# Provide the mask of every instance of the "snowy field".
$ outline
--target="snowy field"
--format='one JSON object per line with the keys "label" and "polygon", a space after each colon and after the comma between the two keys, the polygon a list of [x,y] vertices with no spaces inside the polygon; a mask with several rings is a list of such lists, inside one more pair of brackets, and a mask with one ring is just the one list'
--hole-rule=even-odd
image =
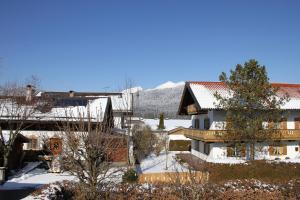
{"label": "snowy field", "polygon": [[65,180],[76,180],[75,177],[67,173],[49,173],[47,170],[43,169],[37,168],[25,174],[26,173],[24,173],[18,176],[11,178],[4,184],[0,186],[0,190],[13,190],[18,189],[33,188],[37,188],[42,186],[45,184],[47,184]]}
{"label": "snowy field", "polygon": [[[1,185],[0,186],[0,190],[11,190],[31,188],[38,188],[46,184],[49,184],[57,182],[61,182],[65,180],[70,181],[77,181],[76,177],[72,175],[67,172],[59,173],[49,173],[47,170],[39,168],[35,168],[41,163],[39,162],[34,162],[30,163],[26,166],[19,172],[15,175],[11,177],[9,177],[9,179],[5,184]],[[106,174],[108,181],[116,183],[121,182],[123,173],[127,169],[123,168],[112,168]]]}
{"label": "snowy field", "polygon": [[[165,131],[169,131],[176,128],[180,127],[189,128],[191,125],[191,120],[177,119],[165,119],[164,122],[165,127]],[[143,119],[143,120],[146,125],[150,126],[152,130],[157,130],[159,123],[159,119]]]}
{"label": "snowy field", "polygon": [[[151,173],[170,172],[184,172],[189,170],[187,168],[183,166],[175,160],[175,155],[179,153],[180,152],[169,152],[167,155],[167,157],[165,153],[161,153],[158,157],[154,154],[152,154],[143,160],[142,161],[140,165],[140,172],[143,173]],[[167,161],[167,170],[166,167],[166,159]]]}

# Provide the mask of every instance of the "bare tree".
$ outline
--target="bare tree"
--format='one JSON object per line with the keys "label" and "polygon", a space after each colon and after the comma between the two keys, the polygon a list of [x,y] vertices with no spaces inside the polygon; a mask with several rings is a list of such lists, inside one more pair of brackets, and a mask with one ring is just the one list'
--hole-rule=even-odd
{"label": "bare tree", "polygon": [[134,156],[137,160],[139,162],[146,157],[157,150],[161,151],[162,149],[160,144],[161,144],[159,140],[155,134],[154,134],[149,126],[142,127],[137,125],[135,125],[132,130],[132,134],[133,134],[132,138],[134,146]]}
{"label": "bare tree", "polygon": [[123,116],[120,116],[121,120],[117,126],[121,127],[121,128],[126,130],[127,135],[128,149],[128,158],[129,164],[135,165],[134,164],[133,148],[132,133],[132,124],[133,108],[134,100],[133,95],[136,91],[135,92],[134,84],[133,80],[129,79],[125,79],[124,86],[121,88],[122,96],[118,98],[113,98],[113,107]]}
{"label": "bare tree", "polygon": [[15,82],[14,84],[7,84],[3,87],[1,87],[0,106],[0,147],[2,150],[2,154],[1,154],[3,162],[3,167],[8,168],[8,159],[12,151],[12,149],[16,139],[21,132],[23,130],[32,124],[27,123],[27,120],[33,118],[37,110],[37,104],[36,99],[33,99],[32,94],[34,89],[30,86],[27,87],[28,93],[26,96],[24,91],[24,87],[18,86]]}
{"label": "bare tree", "polygon": [[102,112],[98,111],[96,115],[91,114],[88,104],[88,108],[86,112],[78,110],[74,112],[66,109],[65,111],[66,119],[60,126],[61,132],[63,139],[64,152],[63,153],[63,164],[65,169],[78,178],[80,189],[86,193],[81,195],[83,195],[85,199],[98,199],[104,189],[114,183],[114,176],[121,170],[118,168],[112,168],[112,164],[113,158],[118,149],[126,146],[126,138],[117,135],[113,135],[112,130],[111,120],[105,120]]}

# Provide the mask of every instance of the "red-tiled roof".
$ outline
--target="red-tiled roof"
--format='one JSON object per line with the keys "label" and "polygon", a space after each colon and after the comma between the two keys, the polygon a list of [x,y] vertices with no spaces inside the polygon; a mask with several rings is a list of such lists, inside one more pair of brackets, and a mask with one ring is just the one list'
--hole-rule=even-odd
{"label": "red-tiled roof", "polygon": [[[271,83],[272,86],[277,87],[279,88],[278,95],[282,96],[280,95],[288,94],[290,98],[300,98],[300,84],[279,83]],[[205,87],[209,90],[215,91],[218,90],[226,90],[227,88],[227,86],[222,82],[217,82],[199,81],[188,81],[187,83],[193,84],[197,84],[201,85]]]}
{"label": "red-tiled roof", "polygon": [[[225,97],[230,95],[228,88],[223,82],[217,82],[197,81],[190,81],[186,83],[189,86],[201,109],[215,109],[216,107],[217,101],[215,97],[216,92],[222,96]],[[300,109],[300,84],[277,83],[270,83],[275,87],[279,87],[279,91],[277,93],[278,96],[283,96],[287,93],[290,98],[289,101],[285,102],[281,107],[283,109]]]}

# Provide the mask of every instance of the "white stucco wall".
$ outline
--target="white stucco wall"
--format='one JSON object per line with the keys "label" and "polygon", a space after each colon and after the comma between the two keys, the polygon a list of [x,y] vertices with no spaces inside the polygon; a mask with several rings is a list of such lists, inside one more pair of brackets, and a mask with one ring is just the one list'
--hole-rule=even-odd
{"label": "white stucco wall", "polygon": [[[209,118],[210,120],[210,130],[221,130],[225,128],[225,121],[226,113],[225,111],[210,110],[207,114],[195,115],[192,116],[192,124],[194,128],[195,126],[194,120],[197,119],[198,119],[200,123],[200,128],[198,129],[203,130],[204,128],[204,120],[205,118]],[[288,116],[287,119],[287,128],[290,129],[294,129],[295,127],[294,119],[300,117],[300,110],[289,110],[288,112],[287,110],[283,116],[283,117]],[[268,124],[267,123],[263,125],[265,126]]]}
{"label": "white stucco wall", "polygon": [[[32,138],[36,138],[37,140],[38,145],[40,149],[42,149],[44,142],[43,144],[43,139],[48,138],[56,137],[60,137],[61,136],[61,132],[59,131],[21,131],[21,134],[25,136],[25,137]],[[23,147],[23,149],[27,149],[28,144],[26,142]]]}
{"label": "white stucco wall", "polygon": [[[192,149],[191,153],[196,156],[204,160],[209,160],[213,161],[213,160],[217,161],[218,160],[227,159],[227,144],[225,143],[210,143],[210,151],[209,155],[204,154],[204,143],[200,141],[192,140]],[[263,159],[272,160],[276,158],[280,158],[282,160],[288,157],[292,159],[299,157],[300,157],[299,146],[299,141],[287,141],[282,144],[287,145],[287,155],[277,156],[270,156],[269,153],[269,144],[267,143],[256,143],[255,146],[256,151],[255,155],[255,159]],[[247,156],[246,156],[249,160],[250,145],[247,145],[246,150],[247,148]],[[199,145],[199,149],[195,151],[195,145],[198,141]],[[298,148],[298,151],[296,151],[296,148]]]}

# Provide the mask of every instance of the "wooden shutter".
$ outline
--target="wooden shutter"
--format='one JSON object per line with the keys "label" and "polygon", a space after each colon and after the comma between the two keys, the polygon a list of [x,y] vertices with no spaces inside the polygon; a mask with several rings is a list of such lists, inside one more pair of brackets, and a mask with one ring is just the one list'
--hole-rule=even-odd
{"label": "wooden shutter", "polygon": [[274,124],[275,126],[274,122],[270,122],[272,121],[268,122],[268,129],[274,129]]}
{"label": "wooden shutter", "polygon": [[233,157],[234,155],[234,148],[232,146],[228,146],[227,149],[227,157]]}
{"label": "wooden shutter", "polygon": [[287,119],[286,118],[282,118],[280,124],[280,129],[287,129]]}
{"label": "wooden shutter", "polygon": [[296,118],[294,120],[295,125],[295,129],[300,129],[300,117]]}
{"label": "wooden shutter", "polygon": [[242,157],[246,157],[246,147],[243,143],[241,150],[241,155]]}
{"label": "wooden shutter", "polygon": [[37,138],[33,137],[30,137],[29,139],[29,143],[27,145],[27,149],[35,150],[38,149],[38,142]]}
{"label": "wooden shutter", "polygon": [[273,146],[270,145],[269,148],[269,155],[274,155],[274,150]]}
{"label": "wooden shutter", "polygon": [[37,145],[38,143],[37,144],[37,139],[36,138],[32,138],[31,141],[31,148],[34,149],[38,149]]}
{"label": "wooden shutter", "polygon": [[282,153],[283,151],[283,155],[287,155],[287,146],[286,145],[282,147],[283,149]]}

